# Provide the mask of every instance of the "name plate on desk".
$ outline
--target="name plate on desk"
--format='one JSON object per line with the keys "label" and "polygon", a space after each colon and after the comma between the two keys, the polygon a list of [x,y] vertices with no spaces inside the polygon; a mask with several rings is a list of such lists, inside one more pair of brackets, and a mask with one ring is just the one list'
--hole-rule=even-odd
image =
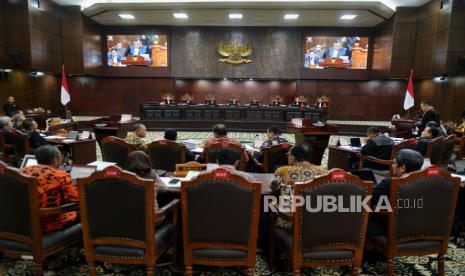
{"label": "name plate on desk", "polygon": [[207,169],[207,164],[202,164],[195,162],[188,162],[190,163],[180,164],[176,164],[176,167],[175,176],[181,177],[186,176],[189,172],[190,171],[203,171]]}

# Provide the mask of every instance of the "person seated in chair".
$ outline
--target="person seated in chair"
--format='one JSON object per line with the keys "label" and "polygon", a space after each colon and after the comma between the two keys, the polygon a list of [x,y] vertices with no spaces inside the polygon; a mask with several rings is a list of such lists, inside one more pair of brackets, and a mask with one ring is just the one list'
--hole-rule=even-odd
{"label": "person seated in chair", "polygon": [[268,127],[266,134],[268,139],[260,146],[260,151],[256,151],[251,149],[246,151],[252,156],[252,157],[256,159],[260,162],[263,162],[263,149],[266,148],[270,147],[274,145],[283,144],[288,142],[282,135],[282,133],[279,127],[275,125]]}
{"label": "person seated in chair", "polygon": [[147,131],[145,125],[138,123],[134,125],[133,132],[127,135],[125,139],[126,142],[132,145],[135,149],[139,150],[146,151],[147,147],[147,145],[144,139],[147,135]]}
{"label": "person seated in chair", "polygon": [[[213,126],[213,135],[214,137],[204,141],[204,147],[206,148],[216,143],[224,143],[237,145],[241,147],[242,147],[242,143],[234,139],[227,137],[228,132],[227,127],[223,124],[220,123]],[[249,158],[247,154],[245,154],[245,160],[243,161],[247,162]]]}
{"label": "person seated in chair", "polygon": [[[58,169],[62,162],[61,152],[56,147],[49,145],[38,147],[34,152],[38,165],[26,167],[21,170],[24,173],[37,179],[38,187],[39,207],[42,208],[56,207],[71,202],[78,202],[79,198],[77,188],[72,182],[71,176],[66,172]],[[41,219],[42,232],[46,233],[61,230],[77,222],[77,213],[74,211],[43,217]]]}
{"label": "person seated in chair", "polygon": [[[177,142],[177,132],[175,129],[169,128],[170,129],[166,129],[164,135],[164,139],[167,140],[174,142]],[[193,161],[195,160],[195,156],[192,152],[188,151],[186,153],[186,161],[188,162]]]}
{"label": "person seated in chair", "polygon": [[429,142],[437,137],[439,132],[437,128],[435,127],[426,127],[421,134],[421,136],[419,140],[418,141],[417,147],[417,151],[424,156],[426,155],[427,151],[427,147]]}
{"label": "person seated in chair", "polygon": [[[251,182],[255,181],[254,177],[248,173],[238,170],[237,170],[240,160],[240,154],[236,151],[232,149],[228,148],[224,148],[224,149],[219,150],[216,155],[217,155],[217,163],[219,167],[224,169],[231,173],[236,174],[244,178],[248,181]],[[209,173],[213,170],[208,170],[204,172],[202,173],[204,174]]]}
{"label": "person seated in chair", "polygon": [[443,130],[441,126],[437,126],[439,125],[434,121],[431,121],[426,124],[427,129],[428,128],[437,128],[438,132],[437,136],[433,137],[435,138],[440,137],[446,137],[447,135],[445,131]]}
{"label": "person seated in chair", "polygon": [[[361,148],[361,154],[364,155],[378,158],[384,160],[389,160],[391,157],[392,146],[394,145],[394,141],[390,138],[382,134],[379,128],[373,126],[368,128],[367,132],[368,140],[366,145]],[[388,170],[390,166],[383,165],[368,161],[365,161],[363,165],[364,168],[379,170]]]}
{"label": "person seated in chair", "polygon": [[44,145],[47,145],[48,143],[40,134],[38,130],[38,125],[33,119],[29,118],[25,120],[23,124],[25,133],[28,134],[29,138],[30,147],[33,148],[37,148]]}
{"label": "person seated in chair", "polygon": [[[289,166],[280,167],[275,171],[273,180],[270,185],[271,190],[274,192],[279,192],[281,200],[284,200],[284,197],[290,197],[294,192],[294,187],[297,182],[307,182],[311,181],[316,177],[329,173],[325,168],[311,164],[313,150],[309,144],[305,143],[297,144],[292,147],[289,152],[288,159]],[[292,230],[292,223],[278,217],[276,224],[277,226],[288,230]],[[290,209],[290,201],[288,202],[280,202],[284,206]]]}
{"label": "person seated in chair", "polygon": [[[420,170],[422,168],[424,160],[423,156],[416,151],[409,149],[402,149],[397,154],[392,164],[392,176],[385,179],[375,186],[372,195],[371,204],[374,211],[382,196],[384,196],[384,202],[389,202],[390,188],[392,180],[391,177],[406,177],[412,172]],[[387,216],[383,214],[370,213],[367,231],[367,235],[385,235],[387,232]],[[384,206],[387,204],[382,201],[380,206]]]}
{"label": "person seated in chair", "polygon": [[0,132],[3,133],[4,137],[4,143],[7,144],[11,145],[13,142],[13,136],[12,132],[13,128],[13,125],[10,118],[8,117],[1,117],[0,120]]}
{"label": "person seated in chair", "polygon": [[131,172],[135,173],[139,177],[141,178],[153,180],[155,185],[154,193],[154,200],[155,198],[154,205],[156,211],[159,207],[157,200],[157,188],[159,185],[163,185],[163,183],[157,175],[153,173],[149,156],[145,152],[141,151],[135,151],[128,155],[124,169]]}
{"label": "person seated in chair", "polygon": [[20,131],[24,131],[23,123],[26,119],[27,118],[23,115],[18,113],[19,114],[16,114],[12,117],[13,127],[18,130]]}

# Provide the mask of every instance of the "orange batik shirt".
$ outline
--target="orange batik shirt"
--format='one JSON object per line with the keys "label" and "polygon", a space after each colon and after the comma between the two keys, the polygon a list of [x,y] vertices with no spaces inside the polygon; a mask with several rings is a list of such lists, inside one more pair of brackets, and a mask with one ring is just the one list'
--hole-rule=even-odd
{"label": "orange batik shirt", "polygon": [[[56,207],[69,202],[76,202],[79,200],[77,187],[72,182],[71,176],[66,172],[45,165],[29,166],[22,169],[22,172],[30,176],[36,177],[38,184],[39,207],[42,208]],[[56,215],[47,216],[41,218],[41,225],[43,233],[46,233],[56,231],[65,228],[73,223],[77,218],[77,213],[73,211],[74,212],[67,212]]]}

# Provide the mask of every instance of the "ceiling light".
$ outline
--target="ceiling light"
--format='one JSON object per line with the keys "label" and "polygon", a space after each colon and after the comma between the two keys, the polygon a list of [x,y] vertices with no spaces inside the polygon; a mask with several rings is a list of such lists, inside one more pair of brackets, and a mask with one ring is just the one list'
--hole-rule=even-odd
{"label": "ceiling light", "polygon": [[131,14],[119,14],[119,18],[120,17],[123,19],[127,20],[131,20],[135,19],[135,16]]}
{"label": "ceiling light", "polygon": [[242,19],[243,15],[240,13],[230,13],[229,16],[230,19]]}
{"label": "ceiling light", "polygon": [[343,15],[339,18],[342,20],[352,20],[357,17],[357,15],[351,14],[347,14]]}
{"label": "ceiling light", "polygon": [[185,13],[179,12],[177,13],[173,13],[173,16],[177,19],[188,19],[188,15]]}
{"label": "ceiling light", "polygon": [[285,14],[284,17],[285,20],[294,20],[298,18],[299,16],[299,14]]}

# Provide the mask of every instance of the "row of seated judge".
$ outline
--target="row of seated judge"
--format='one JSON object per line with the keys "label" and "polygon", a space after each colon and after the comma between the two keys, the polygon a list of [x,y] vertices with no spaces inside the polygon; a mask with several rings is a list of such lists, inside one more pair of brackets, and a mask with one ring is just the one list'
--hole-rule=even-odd
{"label": "row of seated judge", "polygon": [[[231,148],[241,154],[239,168],[245,169],[246,165],[250,159],[254,159],[253,166],[266,172],[274,172],[277,166],[285,165],[287,161],[286,153],[289,149],[288,141],[283,137],[280,129],[276,126],[272,126],[268,128],[266,134],[268,139],[262,143],[259,151],[250,150],[246,151],[240,141],[228,137],[228,130],[224,124],[217,124],[212,127],[213,138],[204,141],[204,151],[202,156],[195,157],[184,145],[176,142],[177,138],[177,132],[173,129],[169,129],[165,131],[164,139],[155,141],[147,144],[144,139],[147,134],[146,127],[142,124],[136,124],[132,132],[123,141],[115,137],[111,137],[105,138],[102,142],[103,159],[106,161],[115,162],[122,167],[128,154],[135,150],[141,150],[146,152],[150,155],[154,169],[160,169],[168,171],[174,171],[176,164],[184,163],[195,159],[198,161],[208,163],[214,163],[216,159],[215,152],[222,148],[227,147]],[[282,147],[269,148],[276,145],[282,145]]]}
{"label": "row of seated judge", "polygon": [[[329,109],[329,100],[327,97],[323,101],[322,98],[318,98],[316,103],[310,104],[298,97],[291,103],[287,106],[292,107],[304,107],[313,106],[324,109]],[[285,106],[282,101],[283,99],[276,100],[272,99],[271,103],[266,105],[262,104],[259,100],[250,100],[248,106],[256,107],[261,106],[270,106],[274,107]],[[179,104],[171,98],[166,98],[159,104],[164,105],[168,105],[175,106]],[[181,101],[181,105],[198,105],[190,97],[189,99],[185,99]],[[240,104],[237,99],[233,98],[228,101],[227,104],[229,106],[239,106]],[[204,104],[209,105],[216,105],[217,103],[215,99],[208,99],[204,101]]]}
{"label": "row of seated judge", "polygon": [[[4,207],[0,211],[0,215],[7,218],[0,226],[0,248],[7,257],[19,258],[28,254],[33,255],[37,276],[42,272],[42,263],[47,256],[78,242],[83,237],[85,252],[91,275],[96,275],[95,262],[99,261],[146,265],[148,275],[153,275],[154,264],[159,256],[175,242],[177,200],[160,209],[156,209],[156,191],[153,179],[143,179],[114,167],[93,174],[87,178],[78,180],[78,188],[69,182],[69,177],[56,170],[60,155],[51,145],[38,148],[36,155],[40,165],[19,172],[0,162],[0,193]],[[380,250],[387,256],[387,275],[393,275],[393,261],[394,256],[438,254],[439,275],[444,275],[444,255],[447,251],[449,236],[460,182],[438,167],[431,167],[424,171],[416,171],[423,164],[423,158],[413,150],[404,150],[398,153],[394,167],[397,178],[387,179],[380,194],[376,186],[373,192],[374,198],[387,197],[393,209],[390,213],[377,213],[385,223],[381,232],[373,232],[367,210],[348,212],[314,212],[297,205],[294,213],[282,212],[272,202],[269,208],[279,212],[270,214],[278,220],[271,227],[272,243],[291,259],[294,275],[300,275],[303,266],[352,266],[353,276],[358,274],[365,244]],[[202,174],[192,181],[183,183],[181,192],[185,273],[193,275],[193,265],[242,266],[247,268],[247,275],[252,275],[255,264],[259,217],[261,184],[248,181],[233,170],[221,168]],[[354,196],[366,197],[372,194],[372,184],[339,170],[333,170],[298,186],[291,178],[285,184],[294,190],[294,196],[314,197],[330,194],[347,201]],[[290,151],[290,167],[279,170],[289,173],[301,169],[311,158],[309,145],[296,145]],[[397,207],[398,198],[412,199],[423,197],[424,207],[412,210]],[[65,203],[78,201],[82,225],[76,219],[76,207]],[[172,217],[157,225],[157,220],[175,212]],[[66,183],[49,183],[43,176]],[[45,189],[43,185],[55,185],[54,189]],[[338,229],[338,225],[345,225],[343,234]],[[378,206],[374,199],[371,205]]]}

